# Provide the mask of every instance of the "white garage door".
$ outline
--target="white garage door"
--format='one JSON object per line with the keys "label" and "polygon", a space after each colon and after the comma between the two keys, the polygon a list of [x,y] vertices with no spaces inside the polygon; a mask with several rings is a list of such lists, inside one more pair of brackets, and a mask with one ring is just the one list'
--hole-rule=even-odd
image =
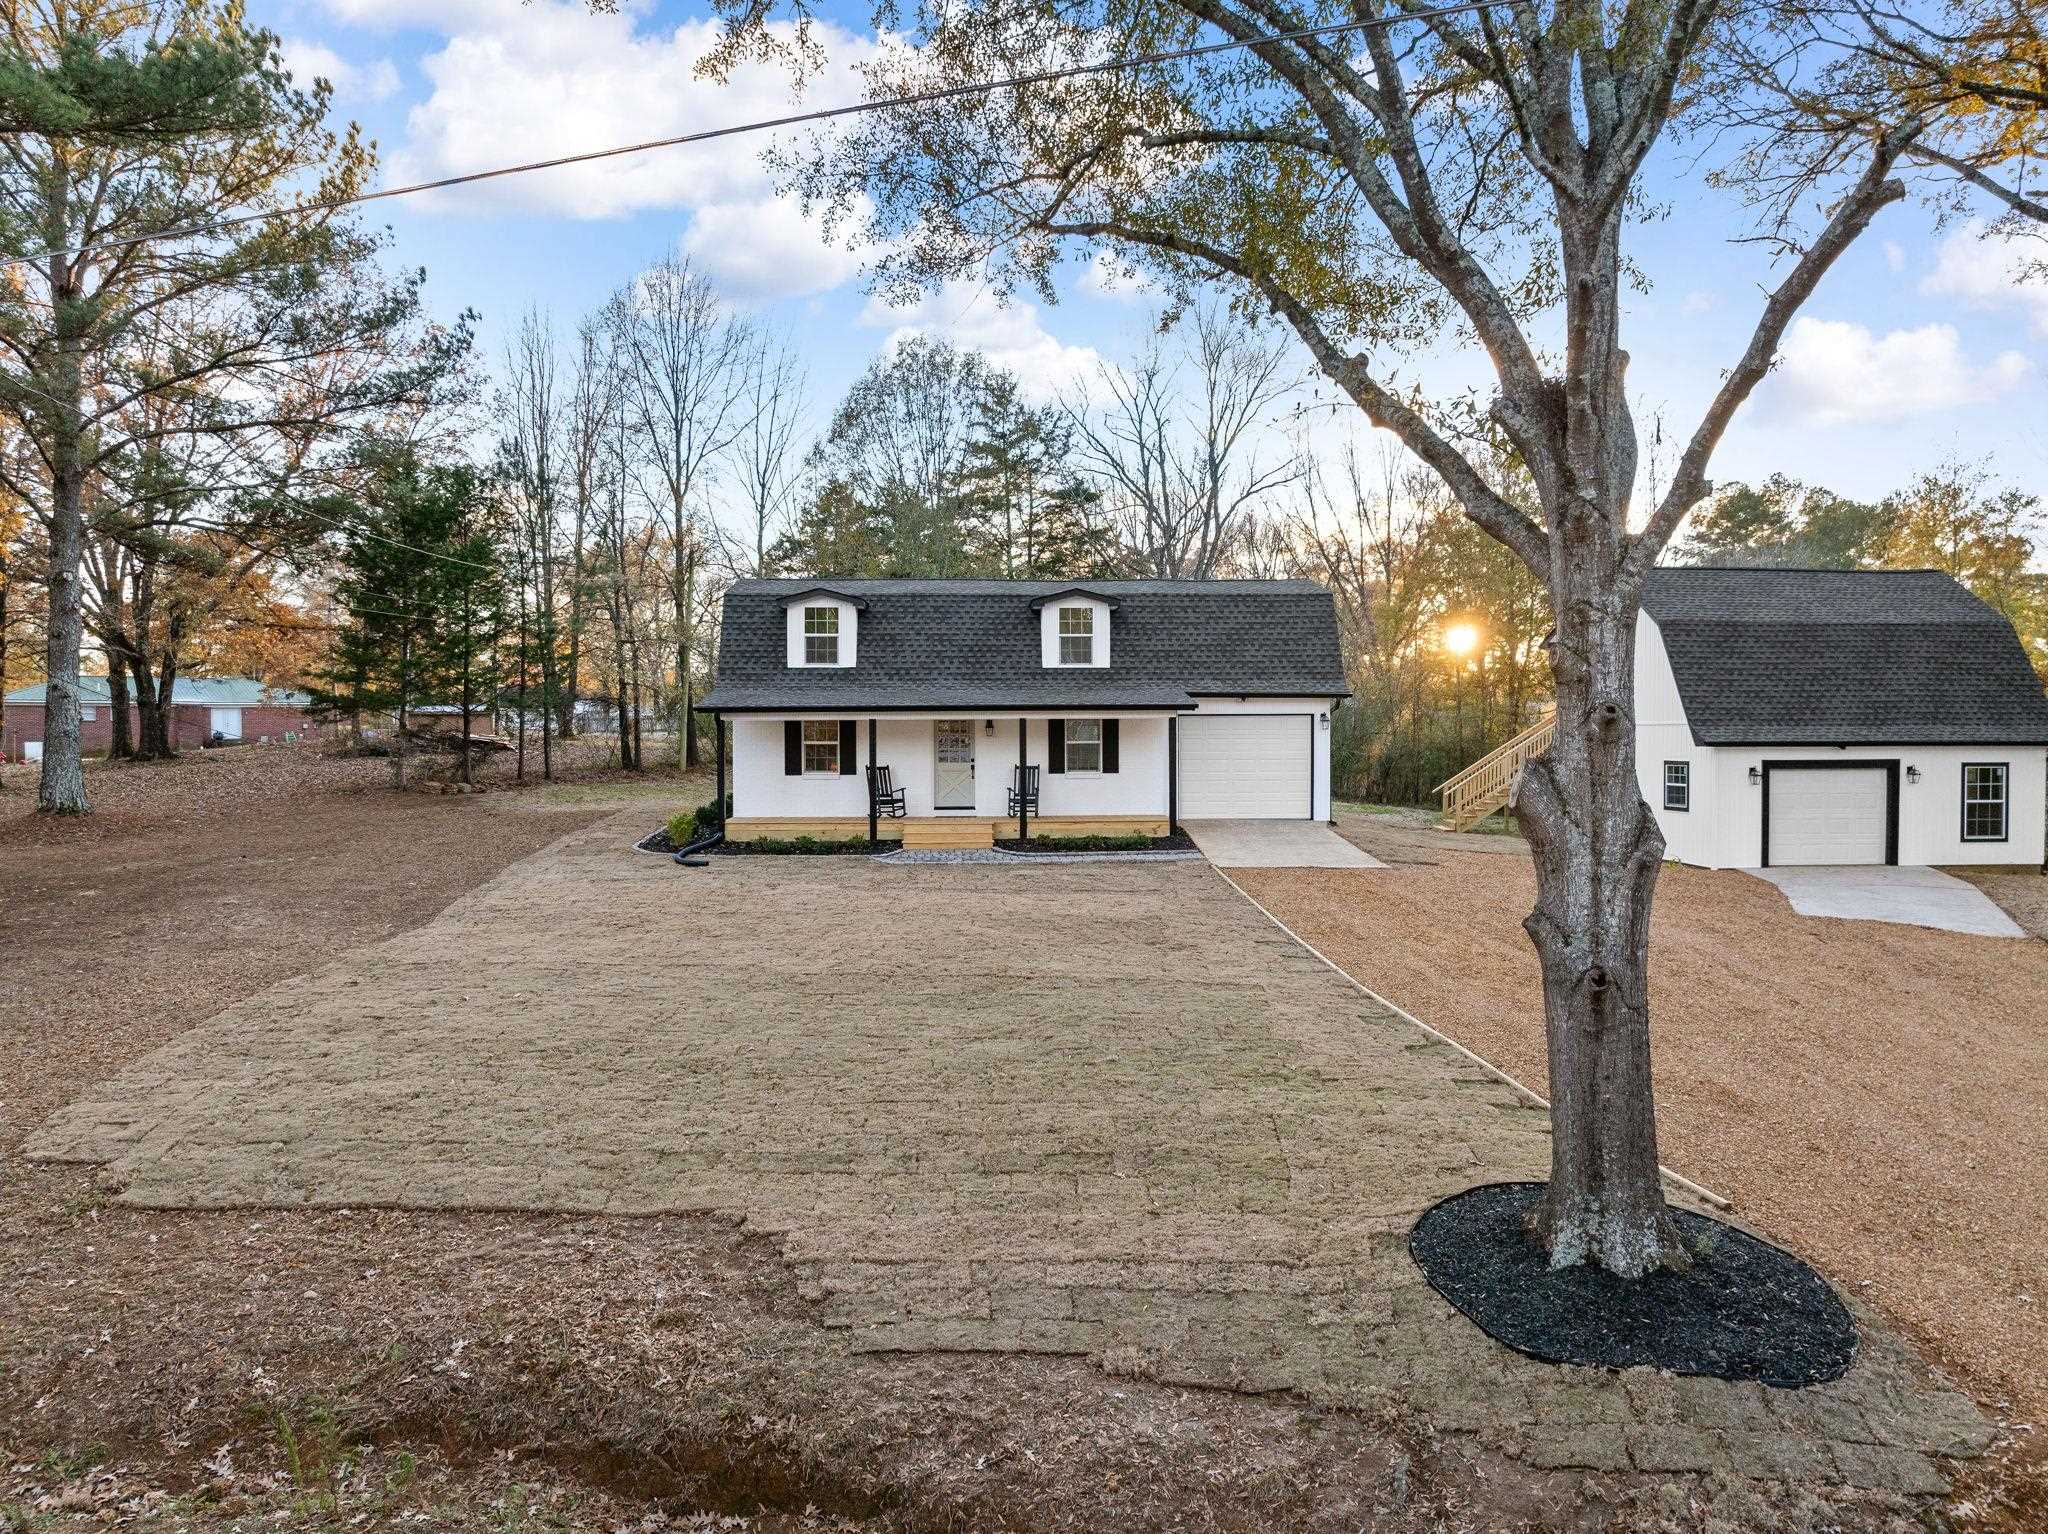
{"label": "white garage door", "polygon": [[1294,715],[1226,715],[1184,717],[1179,724],[1180,816],[1185,819],[1310,818],[1314,716]]}
{"label": "white garage door", "polygon": [[1769,865],[1774,866],[1885,864],[1887,838],[1887,774],[1884,769],[1824,770],[1775,768],[1769,773]]}

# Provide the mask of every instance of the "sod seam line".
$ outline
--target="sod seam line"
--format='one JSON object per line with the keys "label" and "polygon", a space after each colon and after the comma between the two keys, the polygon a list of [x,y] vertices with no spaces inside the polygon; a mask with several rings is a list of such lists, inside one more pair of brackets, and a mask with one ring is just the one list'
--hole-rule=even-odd
{"label": "sod seam line", "polygon": [[[1450,1047],[1515,1091],[1528,1104],[1548,1111],[1550,1102],[1502,1069],[1367,986],[1301,936],[1246,891],[1220,867],[1211,864],[1214,873],[1298,945],[1344,979],[1360,993],[1393,1012],[1431,1038]],[[1734,1209],[1732,1200],[1660,1164],[1659,1171],[1666,1180],[1724,1210]]]}

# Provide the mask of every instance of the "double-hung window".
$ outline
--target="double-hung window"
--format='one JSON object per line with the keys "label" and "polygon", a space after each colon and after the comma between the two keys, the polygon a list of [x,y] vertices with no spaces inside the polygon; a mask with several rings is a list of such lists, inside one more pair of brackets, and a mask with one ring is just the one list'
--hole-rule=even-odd
{"label": "double-hung window", "polygon": [[2008,764],[2003,763],[1964,764],[1962,771],[1962,836],[1964,841],[2005,841],[2008,836]]}
{"label": "double-hung window", "polygon": [[1664,761],[1663,768],[1663,806],[1666,810],[1679,811],[1689,811],[1689,761]]}
{"label": "double-hung window", "polygon": [[1068,720],[1065,724],[1065,767],[1068,772],[1100,772],[1103,766],[1103,727],[1101,719],[1088,720]]}
{"label": "double-hung window", "polygon": [[1058,614],[1059,658],[1061,665],[1093,665],[1094,609],[1086,606],[1060,607]]}
{"label": "double-hung window", "polygon": [[839,660],[840,611],[836,606],[807,606],[804,610],[804,652],[806,665],[837,665]]}
{"label": "double-hung window", "polygon": [[802,767],[805,774],[838,775],[840,771],[840,725],[836,720],[804,721],[802,728]]}

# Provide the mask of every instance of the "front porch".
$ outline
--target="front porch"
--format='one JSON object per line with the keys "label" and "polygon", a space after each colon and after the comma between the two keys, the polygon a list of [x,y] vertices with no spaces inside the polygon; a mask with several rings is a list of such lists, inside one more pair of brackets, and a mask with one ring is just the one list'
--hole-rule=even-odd
{"label": "front porch", "polygon": [[780,712],[719,719],[721,787],[724,791],[724,738],[730,730],[732,795],[724,833],[732,841],[815,839],[899,844],[910,849],[980,849],[1014,836],[1167,836],[1176,828],[1175,748],[1179,725],[1173,710],[1163,708],[1142,712],[1111,710],[976,714],[918,710],[854,716]]}
{"label": "front porch", "polygon": [[[875,840],[901,843],[905,848],[927,850],[986,849],[998,839],[1016,836],[1019,827],[1016,818],[953,814],[876,819]],[[809,837],[820,840],[849,840],[869,835],[869,820],[864,816],[735,816],[726,821],[726,838],[735,841],[777,840]],[[1058,815],[1031,817],[1030,834],[1045,837],[1100,836],[1167,836],[1172,828],[1166,815]]]}

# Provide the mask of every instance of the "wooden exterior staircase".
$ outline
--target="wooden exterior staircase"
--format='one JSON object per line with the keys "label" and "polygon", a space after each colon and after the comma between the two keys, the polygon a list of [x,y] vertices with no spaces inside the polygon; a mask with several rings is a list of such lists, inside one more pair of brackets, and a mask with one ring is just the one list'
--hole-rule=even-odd
{"label": "wooden exterior staircase", "polygon": [[1471,764],[1436,788],[1442,799],[1444,816],[1442,828],[1460,832],[1509,802],[1520,771],[1526,763],[1549,748],[1555,733],[1555,708],[1551,707],[1533,724],[1490,753]]}

